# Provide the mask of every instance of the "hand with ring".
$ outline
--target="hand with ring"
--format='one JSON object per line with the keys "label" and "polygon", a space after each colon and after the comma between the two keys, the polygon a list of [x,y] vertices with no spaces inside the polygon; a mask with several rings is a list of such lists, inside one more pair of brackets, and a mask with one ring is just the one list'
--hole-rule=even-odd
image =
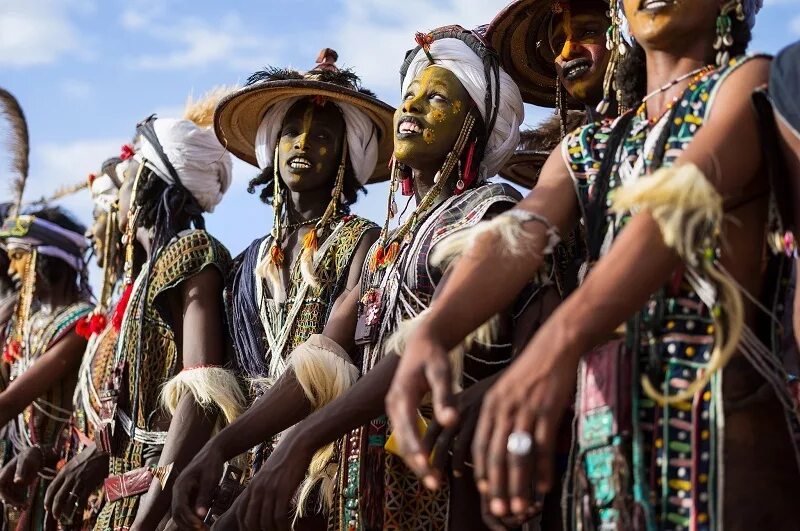
{"label": "hand with ring", "polygon": [[557,351],[539,347],[535,337],[525,350],[488,391],[484,399],[472,446],[476,481],[488,510],[487,524],[494,527],[490,519],[529,518],[533,511],[540,509],[539,501],[553,486],[554,450],[560,423],[574,393],[579,355],[569,356]]}
{"label": "hand with ring", "polygon": [[109,456],[94,445],[89,445],[67,462],[50,484],[45,494],[44,505],[46,510],[60,522],[75,519],[81,509],[86,506],[90,494],[102,485],[103,480],[108,474]]}

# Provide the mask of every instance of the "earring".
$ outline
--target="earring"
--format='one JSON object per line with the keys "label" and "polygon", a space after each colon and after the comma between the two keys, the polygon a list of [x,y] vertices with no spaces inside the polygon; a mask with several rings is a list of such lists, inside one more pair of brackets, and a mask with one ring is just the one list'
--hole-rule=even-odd
{"label": "earring", "polygon": [[556,94],[556,105],[555,114],[559,116],[561,138],[565,137],[567,132],[566,129],[565,109],[565,105],[563,99],[563,86],[560,80],[557,79]]}
{"label": "earring", "polygon": [[717,51],[716,60],[717,67],[722,67],[728,64],[730,57],[730,49],[734,43],[732,32],[732,20],[730,14],[734,11],[738,20],[742,22],[745,18],[743,6],[741,0],[732,0],[721,7],[720,12],[716,20],[716,38],[713,44],[714,49]]}

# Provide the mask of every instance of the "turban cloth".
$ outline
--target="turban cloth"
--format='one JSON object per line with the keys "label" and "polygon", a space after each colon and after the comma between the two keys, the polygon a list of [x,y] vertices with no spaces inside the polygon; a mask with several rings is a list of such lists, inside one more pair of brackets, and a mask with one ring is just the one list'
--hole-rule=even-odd
{"label": "turban cloth", "polygon": [[[434,41],[429,48],[435,62],[431,64],[424,51],[420,49],[410,64],[402,84],[401,94],[405,94],[409,86],[426,67],[435,66],[448,70],[461,82],[475,104],[486,124],[493,109],[486,109],[486,92],[491,88],[487,86],[486,70],[483,60],[464,42],[455,38],[447,38]],[[487,177],[496,175],[518,146],[520,137],[519,128],[524,118],[524,106],[518,86],[501,67],[499,73],[499,97],[497,118],[493,131],[487,131],[488,137],[484,156],[481,166],[481,176]]]}
{"label": "turban cloth", "polygon": [[[182,119],[156,119],[153,123],[154,130],[164,153],[180,179],[180,184],[189,191],[203,211],[211,213],[231,184],[232,172],[232,161],[230,156],[217,139],[213,129],[198,127],[193,121]],[[136,157],[164,181],[171,185],[176,184],[169,169],[159,155],[156,147],[147,139],[143,137]]]}
{"label": "turban cloth", "polygon": [[[333,102],[340,110],[344,118],[348,150],[348,156],[358,182],[364,185],[373,173],[377,162],[379,144],[378,131],[371,119],[363,112],[353,105],[340,102]],[[302,97],[295,97],[280,101],[269,108],[265,114],[257,131],[255,141],[255,152],[259,167],[264,169],[272,165],[275,148],[284,119],[290,108]]]}
{"label": "turban cloth", "polygon": [[106,213],[110,212],[112,204],[116,201],[118,193],[118,187],[112,178],[108,175],[104,173],[94,178],[91,184],[90,190],[95,207],[99,210]]}
{"label": "turban cloth", "polygon": [[0,231],[0,237],[5,237],[8,249],[12,250],[16,248],[28,250],[35,248],[39,254],[59,258],[80,273],[84,268],[83,255],[88,246],[87,238],[82,234],[69,230],[49,221],[31,216],[24,215],[19,217],[7,220]]}

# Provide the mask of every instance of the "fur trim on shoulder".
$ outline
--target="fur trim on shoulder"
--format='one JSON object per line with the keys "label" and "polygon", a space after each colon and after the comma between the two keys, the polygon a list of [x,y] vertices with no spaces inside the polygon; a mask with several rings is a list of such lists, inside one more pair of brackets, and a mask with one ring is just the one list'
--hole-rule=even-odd
{"label": "fur trim on shoulder", "polygon": [[525,230],[520,219],[514,216],[502,214],[490,220],[481,222],[470,228],[456,232],[440,242],[434,247],[431,258],[431,263],[440,268],[444,269],[463,254],[475,248],[481,239],[486,239],[486,244],[503,256],[516,257],[524,256],[532,250],[537,248],[538,238],[533,234]]}
{"label": "fur trim on shoulder", "polygon": [[694,164],[686,164],[682,166],[658,170],[651,176],[642,178],[616,191],[613,196],[612,211],[620,213],[647,210],[658,224],[665,244],[676,251],[687,266],[687,280],[706,305],[710,307],[714,325],[714,347],[707,365],[687,388],[674,395],[666,396],[657,390],[647,376],[643,376],[643,388],[650,397],[662,403],[673,403],[689,400],[709,383],[713,375],[725,366],[736,350],[744,325],[744,315],[741,294],[735,282],[719,265],[717,254],[724,214],[722,197]]}
{"label": "fur trim on shoulder", "polygon": [[161,400],[164,407],[173,415],[180,401],[185,394],[191,393],[198,404],[205,409],[218,408],[224,418],[219,418],[217,425],[218,428],[230,423],[238,417],[245,408],[246,401],[238,381],[232,372],[221,367],[198,367],[183,370],[165,384],[161,393]]}
{"label": "fur trim on shoulder", "polygon": [[[292,351],[288,360],[298,382],[315,410],[319,409],[345,393],[357,380],[359,372],[344,349],[335,342],[320,334],[315,334]],[[334,461],[334,444],[329,444],[317,451],[313,457],[309,467],[308,474],[299,491],[296,517],[303,516],[306,502],[318,484],[321,492],[320,500],[329,508],[333,506],[335,487],[334,479],[338,467]]]}

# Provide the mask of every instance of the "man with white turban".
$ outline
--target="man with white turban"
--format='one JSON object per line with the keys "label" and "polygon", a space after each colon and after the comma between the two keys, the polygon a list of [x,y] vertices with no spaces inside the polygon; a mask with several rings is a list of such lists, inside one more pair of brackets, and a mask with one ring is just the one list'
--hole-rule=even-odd
{"label": "man with white turban", "polygon": [[[220,89],[196,102],[190,101],[183,119],[148,118],[137,126],[137,149],[125,151],[132,156],[119,197],[119,227],[126,235],[123,293],[111,319],[119,334],[115,363],[100,415],[97,440],[98,451],[109,454],[109,476],[104,483],[106,502],[95,523],[95,530],[156,529],[169,510],[172,480],[217,427],[233,420],[240,410],[244,399],[235,376],[227,369],[223,289],[231,264],[230,255],[223,245],[204,230],[203,214],[214,210],[231,183],[231,159],[210,128],[212,112],[223,93]],[[68,509],[55,495],[53,513]],[[81,484],[73,479],[64,482],[67,491]],[[134,277],[134,267],[141,265],[139,273]]]}
{"label": "man with white turban", "polygon": [[[474,34],[456,26],[419,36],[421,43],[403,67],[402,104],[394,113],[394,145],[388,215],[379,240],[371,247],[358,290],[348,299],[359,304],[344,304],[335,308],[322,334],[312,336],[290,354],[296,374],[286,373],[254,407],[253,423],[242,422],[236,438],[224,432],[201,453],[205,461],[211,456],[231,457],[252,440],[267,439],[308,415],[283,436],[280,443],[232,508],[241,529],[257,529],[285,519],[300,486],[298,511],[305,509],[301,501],[311,494],[322,502],[328,518],[322,529],[466,529],[466,522],[479,522],[480,508],[467,500],[478,497],[473,485],[459,481],[452,491],[426,492],[400,460],[391,455],[390,430],[384,418],[384,399],[397,359],[390,337],[414,325],[430,303],[445,273],[445,266],[433,260],[431,250],[447,236],[512,207],[520,197],[510,186],[486,182],[510,156],[518,142],[524,107],[517,86],[499,66],[496,55]],[[510,357],[510,338],[504,329],[500,337],[484,334],[482,347],[470,348],[459,382],[466,386],[505,365]],[[416,196],[416,207],[396,229],[388,230],[389,220],[397,214],[394,192],[401,189],[405,196]],[[346,364],[315,368],[312,379],[302,377],[311,370],[301,361],[323,353]],[[195,508],[189,495],[184,502],[189,510]],[[202,488],[195,491],[201,503],[205,498]],[[353,379],[361,379],[347,390]]]}

